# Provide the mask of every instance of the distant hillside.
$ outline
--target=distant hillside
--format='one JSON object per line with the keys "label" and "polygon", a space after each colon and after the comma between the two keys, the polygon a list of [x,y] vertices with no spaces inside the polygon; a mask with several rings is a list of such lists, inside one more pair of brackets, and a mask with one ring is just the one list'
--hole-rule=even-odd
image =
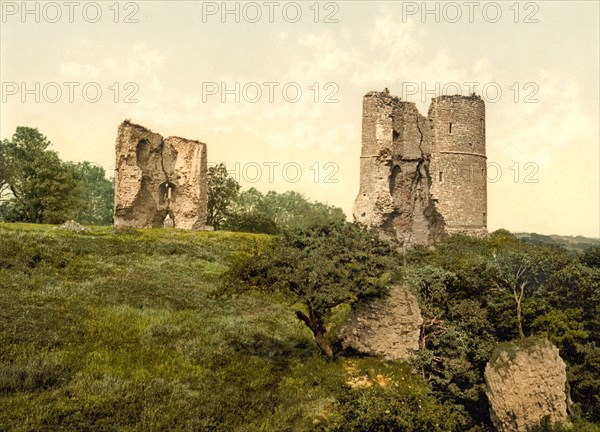
{"label": "distant hillside", "polygon": [[535,233],[512,233],[521,240],[530,244],[538,244],[562,246],[569,250],[578,252],[582,252],[594,246],[600,246],[600,238],[591,238],[580,236],[543,235]]}

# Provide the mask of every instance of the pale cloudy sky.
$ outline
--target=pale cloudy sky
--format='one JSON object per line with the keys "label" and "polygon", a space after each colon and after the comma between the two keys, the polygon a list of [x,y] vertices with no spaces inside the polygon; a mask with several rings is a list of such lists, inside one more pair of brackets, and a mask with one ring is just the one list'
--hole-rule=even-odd
{"label": "pale cloudy sky", "polygon": [[117,127],[126,117],[165,136],[176,135],[208,143],[209,162],[225,162],[243,186],[266,190],[296,190],[311,198],[341,206],[350,217],[359,182],[362,96],[368,91],[389,88],[392,93],[414,102],[425,115],[431,98],[444,92],[470,91],[470,84],[486,100],[487,144],[490,180],[488,190],[488,228],[600,237],[599,38],[599,2],[227,2],[77,2],[3,2],[0,26],[2,100],[0,116],[0,138],[10,138],[18,125],[36,127],[50,139],[63,160],[90,160],[103,166],[112,174]]}

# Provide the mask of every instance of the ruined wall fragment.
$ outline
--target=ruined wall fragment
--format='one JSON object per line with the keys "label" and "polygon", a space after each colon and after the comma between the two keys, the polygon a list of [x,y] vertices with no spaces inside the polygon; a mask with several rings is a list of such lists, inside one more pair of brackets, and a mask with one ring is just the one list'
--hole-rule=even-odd
{"label": "ruined wall fragment", "polygon": [[116,145],[115,200],[115,225],[140,228],[163,227],[165,219],[171,219],[174,227],[188,229],[202,229],[206,223],[208,197],[206,144],[177,137],[165,138],[141,126],[125,121],[119,126]]}

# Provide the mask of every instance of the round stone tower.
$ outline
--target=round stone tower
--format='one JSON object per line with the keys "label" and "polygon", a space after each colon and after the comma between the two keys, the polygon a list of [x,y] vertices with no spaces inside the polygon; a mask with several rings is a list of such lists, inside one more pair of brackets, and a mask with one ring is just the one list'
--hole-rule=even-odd
{"label": "round stone tower", "polygon": [[444,218],[448,234],[461,233],[472,235],[485,235],[487,231],[487,186],[485,128],[485,103],[478,95],[466,96],[455,95],[437,97],[432,100],[428,116],[432,130],[432,139],[430,173],[432,182],[431,193],[437,208]]}

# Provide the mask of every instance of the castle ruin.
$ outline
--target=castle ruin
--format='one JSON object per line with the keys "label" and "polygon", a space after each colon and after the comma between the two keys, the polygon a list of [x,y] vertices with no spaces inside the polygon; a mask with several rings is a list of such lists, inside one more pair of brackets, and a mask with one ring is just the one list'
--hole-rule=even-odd
{"label": "castle ruin", "polygon": [[199,229],[206,226],[208,197],[207,166],[207,153],[206,144],[196,141],[175,137],[165,138],[139,125],[126,121],[119,126],[116,144],[115,202],[114,225],[139,228],[164,227],[174,227],[186,229]]}
{"label": "castle ruin", "polygon": [[403,248],[418,244],[433,245],[446,235],[457,233],[478,236],[487,234],[487,184],[485,142],[485,104],[479,96],[441,96],[432,99],[427,118],[418,112],[415,103],[402,101],[391,95],[387,90],[383,92],[368,92],[363,99],[362,147],[360,171],[360,189],[353,208],[354,220],[360,225],[377,230],[384,239],[394,242]]}

